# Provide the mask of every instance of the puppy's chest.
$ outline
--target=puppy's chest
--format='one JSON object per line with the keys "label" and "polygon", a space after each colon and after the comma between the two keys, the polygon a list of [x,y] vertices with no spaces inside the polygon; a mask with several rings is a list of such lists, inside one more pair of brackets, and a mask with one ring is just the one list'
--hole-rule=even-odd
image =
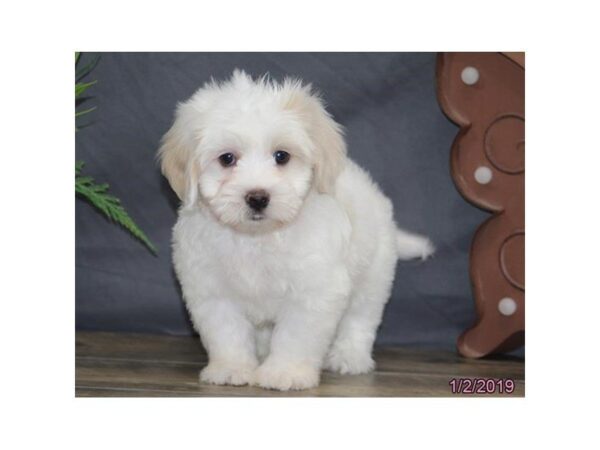
{"label": "puppy's chest", "polygon": [[293,289],[297,280],[294,256],[276,239],[261,241],[235,240],[215,250],[218,254],[217,259],[225,276],[223,281],[234,296],[247,302],[270,305],[279,301]]}

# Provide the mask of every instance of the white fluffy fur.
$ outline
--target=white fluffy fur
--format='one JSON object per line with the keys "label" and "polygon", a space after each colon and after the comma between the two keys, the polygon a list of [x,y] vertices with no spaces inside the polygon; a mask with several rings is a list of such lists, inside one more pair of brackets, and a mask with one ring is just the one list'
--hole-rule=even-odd
{"label": "white fluffy fur", "polygon": [[[265,77],[256,80],[237,70],[229,81],[223,83],[209,82],[178,108],[173,126],[164,137],[159,153],[164,173],[183,202],[173,234],[174,263],[189,313],[209,356],[209,364],[199,374],[203,382],[238,385],[250,384],[275,389],[303,389],[317,386],[322,368],[345,374],[365,373],[375,368],[371,353],[378,325],[391,290],[397,258],[426,258],[434,252],[429,239],[400,230],[394,224],[392,205],[365,171],[347,158],[341,127],[332,119],[311,87],[289,79],[279,85]],[[261,220],[255,220],[244,199],[247,192],[260,188],[270,193],[270,202]],[[227,151],[237,155],[237,165],[223,168],[217,157]],[[292,155],[287,165],[276,165],[272,154],[283,149]]]}

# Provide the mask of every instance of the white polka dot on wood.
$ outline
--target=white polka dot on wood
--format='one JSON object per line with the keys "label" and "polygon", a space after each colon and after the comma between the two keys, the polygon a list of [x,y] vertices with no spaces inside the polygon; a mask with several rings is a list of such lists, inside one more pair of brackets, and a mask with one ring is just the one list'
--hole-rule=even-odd
{"label": "white polka dot on wood", "polygon": [[474,174],[475,180],[480,184],[487,184],[491,182],[493,177],[493,174],[490,168],[486,166],[481,166],[476,169],[476,170]]}
{"label": "white polka dot on wood", "polygon": [[477,83],[479,79],[479,72],[476,68],[471,66],[467,66],[462,70],[461,74],[461,78],[463,82],[467,85],[473,85]]}
{"label": "white polka dot on wood", "polygon": [[510,316],[514,314],[516,312],[517,306],[516,301],[513,299],[509,297],[504,297],[499,301],[498,305],[498,309],[501,314],[506,316]]}

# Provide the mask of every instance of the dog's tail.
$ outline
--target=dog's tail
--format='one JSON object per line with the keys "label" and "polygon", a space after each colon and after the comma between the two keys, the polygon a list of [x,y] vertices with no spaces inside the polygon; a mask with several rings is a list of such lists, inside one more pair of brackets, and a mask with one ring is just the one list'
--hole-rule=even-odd
{"label": "dog's tail", "polygon": [[397,231],[397,246],[398,258],[402,260],[408,260],[418,258],[424,260],[433,255],[435,251],[435,247],[429,238],[416,234],[414,234],[398,228]]}

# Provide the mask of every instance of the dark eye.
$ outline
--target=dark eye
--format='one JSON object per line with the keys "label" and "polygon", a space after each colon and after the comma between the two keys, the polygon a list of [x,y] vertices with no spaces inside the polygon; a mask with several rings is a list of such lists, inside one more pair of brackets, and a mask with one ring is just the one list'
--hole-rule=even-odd
{"label": "dark eye", "polygon": [[236,162],[236,158],[234,154],[232,153],[225,153],[219,156],[219,160],[222,166],[225,167],[231,166],[235,164]]}
{"label": "dark eye", "polygon": [[277,164],[282,165],[286,164],[289,160],[291,155],[287,152],[282,150],[278,150],[273,155],[275,160]]}

